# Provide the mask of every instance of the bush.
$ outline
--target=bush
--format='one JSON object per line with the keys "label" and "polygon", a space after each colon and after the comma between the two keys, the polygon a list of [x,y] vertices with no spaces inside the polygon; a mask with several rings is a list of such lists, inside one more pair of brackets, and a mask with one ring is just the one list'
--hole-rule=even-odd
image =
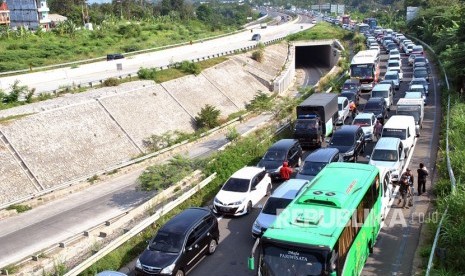
{"label": "bush", "polygon": [[103,83],[103,86],[108,87],[114,86],[118,86],[120,83],[120,81],[116,78],[108,78],[110,79],[106,79]]}
{"label": "bush", "polygon": [[142,68],[142,67],[138,70],[137,74],[139,78],[139,79],[150,80],[155,80],[157,72],[156,68]]}
{"label": "bush", "polygon": [[195,118],[196,123],[198,128],[206,128],[210,129],[219,126],[219,122],[220,110],[216,109],[215,107],[208,104],[203,107],[199,113]]}
{"label": "bush", "polygon": [[184,61],[181,63],[180,70],[186,73],[191,74],[197,75],[200,74],[201,70],[201,68],[199,64],[192,62],[186,61]]}
{"label": "bush", "polygon": [[250,111],[261,112],[265,111],[270,110],[273,105],[272,98],[270,97],[266,94],[261,91],[259,91],[259,93],[255,95],[251,102],[250,103],[246,105],[246,109]]}
{"label": "bush", "polygon": [[252,53],[252,59],[256,61],[261,63],[262,61],[263,63],[264,57],[264,51],[262,50],[257,50]]}
{"label": "bush", "polygon": [[30,206],[26,205],[11,205],[6,208],[8,210],[15,210],[19,213],[25,212],[32,209]]}

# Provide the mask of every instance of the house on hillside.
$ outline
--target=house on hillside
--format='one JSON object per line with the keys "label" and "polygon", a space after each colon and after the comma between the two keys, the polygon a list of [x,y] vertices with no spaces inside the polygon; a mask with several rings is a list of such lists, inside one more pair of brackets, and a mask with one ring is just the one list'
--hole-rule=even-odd
{"label": "house on hillside", "polygon": [[55,28],[57,24],[61,23],[67,20],[67,17],[57,14],[49,14],[49,18],[51,22],[50,24],[50,28]]}
{"label": "house on hillside", "polygon": [[48,16],[50,11],[47,5],[46,0],[5,0],[8,6],[10,11],[10,23],[11,27],[16,28],[23,26],[29,29],[33,30],[37,30],[39,26],[46,30],[50,28],[51,21]]}
{"label": "house on hillside", "polygon": [[0,26],[4,25],[9,26],[10,24],[10,12],[9,10],[6,2],[0,2]]}

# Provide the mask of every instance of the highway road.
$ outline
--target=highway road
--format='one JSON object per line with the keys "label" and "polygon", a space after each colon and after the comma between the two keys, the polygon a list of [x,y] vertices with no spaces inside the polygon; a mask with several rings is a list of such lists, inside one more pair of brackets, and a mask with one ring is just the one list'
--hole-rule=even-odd
{"label": "highway road", "polygon": [[[426,213],[429,201],[428,196],[421,196],[416,198],[415,206],[407,210],[396,208],[395,204],[391,209],[381,232],[373,253],[368,260],[362,275],[412,275],[412,265],[415,251],[418,243],[420,227],[423,222],[422,215]],[[251,236],[251,227],[259,212],[259,208],[254,208],[253,214],[242,217],[219,217],[221,239],[215,254],[204,259],[190,275],[194,276],[215,275],[227,276],[246,275],[254,275],[254,273],[247,270],[247,260],[254,242]],[[425,111],[425,116],[422,134],[416,142],[415,150],[411,151],[406,166],[410,166],[414,172],[420,162],[424,162],[432,173],[434,167],[439,134],[439,123],[440,102],[439,91],[435,77],[430,84],[430,91],[427,105]],[[395,95],[395,102],[404,95],[412,76],[412,68],[408,65],[404,55],[403,60],[404,79],[399,90]],[[363,110],[363,105],[369,97],[368,93],[362,94],[360,110]],[[374,143],[369,143],[366,148],[365,155],[370,155],[373,149]],[[358,162],[363,163],[369,163],[363,155]],[[381,77],[386,69],[383,61],[381,67]],[[395,107],[393,107],[389,115],[395,114]],[[387,59],[387,55],[382,55],[381,60]],[[263,198],[260,204],[264,204],[267,198]],[[349,119],[345,124],[351,124]],[[274,189],[280,184],[276,183]],[[405,221],[405,225],[401,224]]]}
{"label": "highway road", "polygon": [[[122,75],[134,74],[141,68],[165,67],[176,62],[181,62],[185,60],[193,60],[223,53],[229,52],[257,44],[259,42],[250,40],[253,34],[258,33],[262,35],[262,42],[274,40],[312,27],[308,19],[299,17],[295,21],[291,21],[274,25],[270,25],[266,28],[262,29],[257,25],[253,26],[246,30],[236,34],[183,46],[138,55],[132,56],[122,59],[110,61],[104,61],[80,65],[76,68],[69,67],[0,78],[0,90],[9,91],[9,87],[18,79],[21,85],[27,85],[30,89],[35,88],[36,93],[50,92],[61,87],[84,84]],[[117,70],[117,64],[122,64],[122,70]]]}

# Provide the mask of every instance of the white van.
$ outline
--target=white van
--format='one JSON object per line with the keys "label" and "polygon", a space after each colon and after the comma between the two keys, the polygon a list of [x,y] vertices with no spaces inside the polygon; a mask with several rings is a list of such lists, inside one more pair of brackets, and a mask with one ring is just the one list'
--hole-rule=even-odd
{"label": "white van", "polygon": [[376,84],[373,88],[371,92],[371,97],[380,97],[385,99],[386,105],[388,110],[390,110],[390,108],[393,104],[393,95],[394,93],[392,85],[388,84]]}
{"label": "white van", "polygon": [[261,207],[261,211],[253,224],[252,229],[252,236],[255,238],[261,237],[261,236],[266,230],[269,227],[273,224],[279,212],[286,208],[291,201],[303,190],[307,187],[310,182],[309,180],[301,179],[290,179],[279,186],[268,199],[263,207]]}
{"label": "white van", "polygon": [[424,103],[423,99],[418,99],[400,98],[397,103],[396,114],[399,115],[404,115],[413,116],[415,120],[416,129],[416,136],[419,137],[420,135],[420,129],[422,128],[422,124],[424,116]]}
{"label": "white van", "polygon": [[383,189],[382,208],[383,218],[385,217],[388,205],[393,195],[393,182],[398,182],[404,166],[405,158],[405,153],[402,142],[399,138],[389,137],[382,137],[377,142],[372,153],[369,157],[369,164],[376,166],[385,177],[383,177]]}
{"label": "white van", "polygon": [[390,137],[399,138],[402,142],[406,156],[408,156],[409,152],[413,147],[415,142],[415,132],[416,134],[415,127],[415,120],[413,116],[401,115],[392,115],[388,120],[383,126],[382,137]]}

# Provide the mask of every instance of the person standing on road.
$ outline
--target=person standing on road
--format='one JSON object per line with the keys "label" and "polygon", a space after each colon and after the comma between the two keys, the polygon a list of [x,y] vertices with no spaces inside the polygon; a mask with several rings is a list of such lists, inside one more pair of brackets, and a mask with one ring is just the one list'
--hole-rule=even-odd
{"label": "person standing on road", "polygon": [[[408,176],[403,173],[399,181],[399,185],[400,185],[399,189],[400,195],[397,205],[397,206],[402,208],[407,209],[410,207],[406,206],[408,194],[409,194],[409,189],[410,187],[408,183]],[[403,203],[402,206],[400,206],[401,202]]]}
{"label": "person standing on road", "polygon": [[291,175],[293,172],[292,168],[289,167],[287,161],[286,161],[282,163],[284,164],[283,165],[279,171],[281,179],[285,181],[289,180]]}
{"label": "person standing on road", "polygon": [[406,180],[409,187],[407,197],[409,197],[409,206],[413,206],[414,184],[414,177],[409,168],[407,168],[405,172],[402,175]]}
{"label": "person standing on road", "polygon": [[426,184],[427,177],[429,174],[428,170],[427,169],[422,162],[421,164],[420,162],[419,167],[417,170],[418,176],[418,187],[417,185],[418,191],[418,195],[422,195],[421,194],[426,192],[425,188]]}
{"label": "person standing on road", "polygon": [[377,141],[380,139],[383,128],[383,126],[380,121],[381,120],[377,120],[374,126],[374,134],[376,138],[376,142]]}

